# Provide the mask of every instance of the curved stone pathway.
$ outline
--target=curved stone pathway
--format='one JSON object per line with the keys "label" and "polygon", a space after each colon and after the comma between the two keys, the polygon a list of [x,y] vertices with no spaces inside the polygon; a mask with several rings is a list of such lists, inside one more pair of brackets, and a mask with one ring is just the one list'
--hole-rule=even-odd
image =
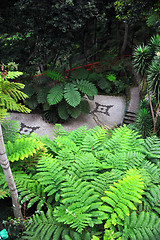
{"label": "curved stone pathway", "polygon": [[[90,106],[91,109],[89,114],[80,116],[76,119],[70,119],[64,123],[62,125],[66,131],[71,131],[77,129],[78,127],[85,126],[89,129],[90,128],[92,128],[97,125],[101,126],[105,126],[106,128],[110,128],[114,126],[121,125],[123,121],[126,105],[126,101],[125,97],[109,96],[102,95],[95,96],[95,98],[93,101],[89,100],[88,99]],[[20,133],[23,134],[29,134],[33,132],[37,133],[39,135],[48,135],[51,139],[53,138],[53,134],[54,124],[50,124],[46,122],[43,120],[41,115],[40,114],[36,114],[10,113],[10,119],[14,120],[19,121],[20,125]]]}

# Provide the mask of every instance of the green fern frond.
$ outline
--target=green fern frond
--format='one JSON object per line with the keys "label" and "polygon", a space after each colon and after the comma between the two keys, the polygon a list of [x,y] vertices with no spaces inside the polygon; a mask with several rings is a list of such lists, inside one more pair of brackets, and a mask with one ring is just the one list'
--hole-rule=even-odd
{"label": "green fern frond", "polygon": [[106,226],[106,228],[111,226],[112,225],[116,225],[117,223],[118,218],[124,220],[125,216],[129,216],[131,210],[136,210],[134,203],[141,203],[140,199],[142,198],[143,188],[144,188],[142,180],[139,174],[136,170],[135,170],[130,169],[127,173],[126,177],[121,180],[118,181],[118,183],[114,183],[114,185],[109,187],[109,190],[105,192],[106,196],[102,197],[102,201],[106,204],[99,207],[99,210],[101,210],[106,213],[102,217],[103,219],[107,219]]}
{"label": "green fern frond", "polygon": [[86,80],[78,80],[76,81],[78,89],[83,93],[89,96],[94,96],[98,94],[96,86],[92,83]]}
{"label": "green fern frond", "polygon": [[26,203],[27,203],[27,208],[31,208],[34,204],[37,204],[36,208],[40,211],[44,205],[48,205],[49,207],[49,203],[46,195],[44,191],[44,187],[39,184],[33,177],[33,180],[30,176],[22,174],[15,173],[14,175],[15,181],[17,188],[19,196],[19,200],[21,204]]}
{"label": "green fern frond", "polygon": [[10,195],[9,191],[4,190],[0,188],[0,199],[8,198]]}
{"label": "green fern frond", "polygon": [[23,75],[23,73],[19,71],[8,71],[7,74],[6,78],[9,79],[14,79],[19,77],[19,76]]}
{"label": "green fern frond", "polygon": [[138,133],[126,127],[128,126],[124,125],[119,128],[115,129],[112,134],[112,138],[104,145],[105,148],[109,150],[110,153],[124,152],[133,151],[137,152],[141,152],[145,149],[142,146],[142,145],[144,141]]}
{"label": "green fern frond", "polygon": [[87,127],[85,126],[83,126],[79,128],[74,130],[75,131],[71,131],[67,134],[68,138],[72,140],[76,145],[77,146],[81,146],[82,142],[84,138],[87,134]]}
{"label": "green fern frond", "polygon": [[43,156],[39,161],[37,168],[38,171],[37,176],[38,180],[43,187],[44,185],[44,192],[48,195],[46,196],[51,196],[56,198],[56,193],[59,193],[59,191],[61,188],[61,183],[64,181],[66,172],[63,168],[63,167],[60,163],[60,162],[55,159],[54,159],[49,155],[45,155],[47,156]]}
{"label": "green fern frond", "polygon": [[27,225],[26,231],[24,233],[24,237],[23,235],[22,239],[41,239],[45,240],[54,239],[54,235],[57,228],[59,227],[55,221],[55,218],[54,218],[51,210],[49,208],[46,214],[46,216],[41,210],[40,214],[34,214],[32,218]]}
{"label": "green fern frond", "polygon": [[49,94],[48,92],[47,100],[49,105],[54,105],[60,102],[63,98],[63,86],[61,85],[57,85],[59,84],[56,85],[50,89]]}
{"label": "green fern frond", "polygon": [[154,211],[159,215],[160,213],[160,186],[157,186],[152,184],[152,185],[145,190],[144,195],[142,199],[142,208],[143,210]]}
{"label": "green fern frond", "polygon": [[95,180],[93,179],[97,178],[99,167],[98,169],[98,164],[97,160],[93,155],[92,153],[85,153],[81,156],[77,156],[76,159],[74,156],[73,160],[74,162],[72,163],[70,172],[72,172],[72,175],[75,176],[76,176],[81,179],[86,181]]}
{"label": "green fern frond", "polygon": [[100,211],[98,211],[98,207],[102,204],[98,201],[99,195],[95,194],[94,191],[89,183],[85,182],[80,179],[76,180],[76,177],[73,177],[68,175],[67,177],[66,175],[66,180],[62,185],[62,204],[54,209],[54,217],[55,215],[57,221],[68,225],[72,228],[81,233],[83,229],[87,227],[88,226],[93,227],[95,223],[96,224],[101,223],[101,220],[96,219],[100,215]]}
{"label": "green fern frond", "polygon": [[157,239],[159,238],[160,230],[160,221],[156,214],[152,212],[145,212],[143,211],[138,215],[134,210],[131,215],[129,217],[125,216],[124,222],[125,228],[125,230],[123,230],[122,238],[124,237],[127,239],[140,240],[140,239],[144,240],[149,239]]}
{"label": "green fern frond", "polygon": [[77,146],[76,145],[73,140],[70,139],[66,136],[60,136],[56,138],[55,141],[57,145],[57,147],[59,147],[61,149],[65,148],[66,149],[71,150],[71,151],[76,153],[77,152],[79,151],[79,147]]}
{"label": "green fern frond", "polygon": [[88,134],[89,135],[86,135],[82,143],[81,147],[81,151],[87,152],[91,152],[100,150],[102,142],[101,144],[101,142],[97,140],[95,136],[92,136]]}
{"label": "green fern frond", "polygon": [[26,230],[23,235],[22,238],[23,239],[31,240],[35,239],[52,240],[50,239],[58,240],[62,239],[63,240],[70,240],[68,239],[75,240],[90,240],[91,236],[92,235],[88,232],[84,232],[81,234],[75,231],[71,228],[69,228],[65,225],[57,223],[53,215],[53,213],[51,209],[48,209],[47,213],[45,215],[42,211],[37,214],[33,215],[33,217],[29,219],[28,224],[27,222]]}
{"label": "green fern frond", "polygon": [[149,175],[151,179],[152,183],[160,183],[160,176],[159,178],[160,174],[160,168],[158,166],[151,162],[146,160],[144,160],[141,165],[141,168],[145,170]]}
{"label": "green fern frond", "polygon": [[34,138],[30,137],[27,138],[22,136],[21,138],[15,139],[17,140],[13,143],[9,141],[5,144],[6,151],[8,158],[8,160],[12,162],[20,160],[24,160],[23,159],[33,155],[34,154],[39,150],[43,150],[44,148],[44,144]]}
{"label": "green fern frond", "polygon": [[53,137],[55,138],[59,136],[64,136],[68,135],[68,133],[61,124],[55,124],[53,130]]}
{"label": "green fern frond", "polygon": [[69,105],[66,106],[67,111],[70,116],[74,118],[78,118],[76,117],[80,116],[81,112],[81,105],[79,104],[78,106],[74,107],[73,107]]}
{"label": "green fern frond", "polygon": [[29,97],[24,93],[25,92],[19,91],[24,88],[25,85],[21,83],[11,82],[7,81],[3,81],[1,84],[2,90],[3,93],[8,95],[12,97],[15,101],[17,101],[21,99],[23,100]]}
{"label": "green fern frond", "polygon": [[58,114],[61,119],[66,120],[70,117],[69,116],[67,109],[67,105],[65,101],[61,101],[58,105]]}
{"label": "green fern frond", "polygon": [[2,129],[4,142],[7,143],[8,141],[13,142],[19,137],[19,134],[20,126],[18,121],[10,120],[4,120],[2,123]]}
{"label": "green fern frond", "polygon": [[7,109],[4,108],[0,106],[0,122],[3,122],[6,117],[9,117],[9,114],[7,113]]}
{"label": "green fern frond", "polygon": [[44,72],[46,73],[45,74],[52,79],[56,81],[61,81],[65,78],[59,73],[54,71],[48,70]]}
{"label": "green fern frond", "polygon": [[103,163],[107,163],[113,167],[111,168],[122,170],[127,170],[131,168],[140,168],[146,156],[143,154],[139,152],[126,151],[114,154],[110,154],[106,151],[105,153],[104,151],[104,157],[101,156],[101,162],[103,159]]}
{"label": "green fern frond", "polygon": [[99,193],[101,197],[105,195],[105,191],[108,190],[110,185],[113,185],[114,182],[119,182],[117,181],[122,179],[122,176],[123,172],[115,169],[113,169],[109,172],[106,172],[98,175],[92,182],[91,180],[91,183],[95,191]]}
{"label": "green fern frond", "polygon": [[147,152],[147,154],[150,159],[155,158],[160,158],[160,150],[159,152],[160,146],[160,140],[157,136],[154,136],[146,138],[144,143],[143,145],[145,149]]}
{"label": "green fern frond", "polygon": [[64,97],[66,101],[70,106],[75,107],[79,105],[81,100],[81,96],[76,85],[72,83],[66,83],[64,89]]}

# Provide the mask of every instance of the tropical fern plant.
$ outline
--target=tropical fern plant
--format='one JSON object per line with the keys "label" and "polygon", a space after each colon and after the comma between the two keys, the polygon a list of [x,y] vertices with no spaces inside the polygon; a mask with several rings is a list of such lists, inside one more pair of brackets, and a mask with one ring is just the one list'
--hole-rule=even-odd
{"label": "tropical fern plant", "polygon": [[[50,106],[55,105],[57,105],[58,110],[58,114],[60,118],[65,120],[70,116],[74,118],[76,118],[82,113],[89,113],[89,106],[88,102],[84,99],[82,98],[84,94],[85,94],[92,97],[93,96],[97,95],[97,89],[95,85],[93,83],[86,79],[77,79],[73,80],[72,78],[64,81],[60,81],[54,82],[54,86],[49,90],[47,97],[47,101]],[[52,77],[51,73],[49,76],[55,81],[54,76],[54,74]]]}
{"label": "tropical fern plant", "polygon": [[[54,140],[51,140],[46,137],[36,137],[43,145],[47,149],[42,154],[38,155],[37,163],[35,165],[35,169],[28,172],[19,165],[23,160],[16,161],[16,166],[13,168],[15,180],[19,194],[19,202],[26,207],[27,218],[26,225],[26,230],[23,235],[23,239],[69,239],[73,240],[110,239],[134,239],[139,240],[144,239],[156,239],[159,233],[160,211],[159,197],[160,195],[160,167],[158,163],[159,159],[158,148],[159,150],[159,138],[150,138],[145,140],[134,131],[125,126],[109,131],[103,128],[96,126],[95,128],[87,130],[85,126],[70,132],[65,131],[62,126],[56,125],[54,132]],[[0,179],[0,188],[1,198],[7,197],[6,185],[2,176]],[[26,164],[29,157],[25,157]]]}
{"label": "tropical fern plant", "polygon": [[57,122],[59,119],[66,120],[70,117],[77,118],[81,113],[85,114],[89,113],[90,108],[89,104],[87,100],[83,98],[84,94],[88,95],[90,97],[94,97],[97,93],[97,89],[95,85],[87,78],[76,77],[76,78],[70,77],[72,78],[67,78],[60,73],[54,72],[56,71],[47,70],[45,73],[39,76],[35,76],[31,82],[26,85],[24,92],[28,94],[30,98],[26,100],[26,104],[32,109],[35,109],[42,106],[43,110],[43,115],[45,119],[49,122]]}

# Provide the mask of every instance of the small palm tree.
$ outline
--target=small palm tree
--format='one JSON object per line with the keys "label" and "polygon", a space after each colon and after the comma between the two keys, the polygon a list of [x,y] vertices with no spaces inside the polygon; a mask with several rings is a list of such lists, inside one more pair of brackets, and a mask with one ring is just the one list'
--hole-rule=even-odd
{"label": "small palm tree", "polygon": [[16,72],[7,72],[2,65],[2,70],[0,74],[0,164],[4,172],[7,181],[11,196],[12,200],[14,215],[17,218],[23,219],[23,218],[20,206],[18,202],[18,194],[14,180],[8,159],[6,153],[3,137],[1,125],[2,122],[7,115],[7,110],[11,110],[16,111],[28,113],[31,111],[18,101],[23,100],[27,98],[27,95],[20,91],[24,88],[24,85],[20,83],[10,81],[7,79],[14,79],[19,76],[22,75],[22,72],[14,71]]}
{"label": "small palm tree", "polygon": [[[142,46],[138,46],[135,50],[133,56],[133,64],[138,73],[141,75],[142,79],[141,86],[142,88],[146,87],[146,88],[148,95],[152,117],[154,128],[154,133],[156,133],[156,127],[157,119],[159,115],[160,99],[160,35],[156,35],[150,39],[150,41],[148,45],[147,44],[145,47],[143,43]],[[151,100],[151,96],[155,97],[157,105],[156,106],[156,113],[154,113],[154,112]]]}

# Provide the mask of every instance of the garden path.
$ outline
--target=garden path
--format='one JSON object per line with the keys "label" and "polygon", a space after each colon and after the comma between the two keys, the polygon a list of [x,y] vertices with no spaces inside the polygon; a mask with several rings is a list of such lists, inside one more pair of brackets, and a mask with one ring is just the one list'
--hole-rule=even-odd
{"label": "garden path", "polygon": [[[71,131],[76,129],[79,127],[83,126],[87,126],[88,129],[93,127],[97,125],[101,126],[105,126],[106,128],[110,128],[114,126],[121,125],[123,121],[126,105],[126,101],[125,97],[113,96],[98,95],[97,97],[96,95],[94,101],[89,101],[91,110],[89,114],[80,116],[76,119],[70,119],[66,122],[62,124],[66,131]],[[10,119],[14,120],[19,121],[20,125],[20,133],[22,134],[35,132],[39,135],[48,135],[51,140],[53,137],[52,133],[53,135],[54,124],[50,124],[46,122],[43,120],[41,115],[39,114],[35,114],[29,113],[31,114],[15,113],[10,113]]]}
{"label": "garden path", "polygon": [[125,124],[129,124],[134,122],[136,118],[136,113],[137,113],[140,100],[140,91],[141,91],[140,87],[132,87],[130,90],[130,99],[125,115],[123,122]]}

